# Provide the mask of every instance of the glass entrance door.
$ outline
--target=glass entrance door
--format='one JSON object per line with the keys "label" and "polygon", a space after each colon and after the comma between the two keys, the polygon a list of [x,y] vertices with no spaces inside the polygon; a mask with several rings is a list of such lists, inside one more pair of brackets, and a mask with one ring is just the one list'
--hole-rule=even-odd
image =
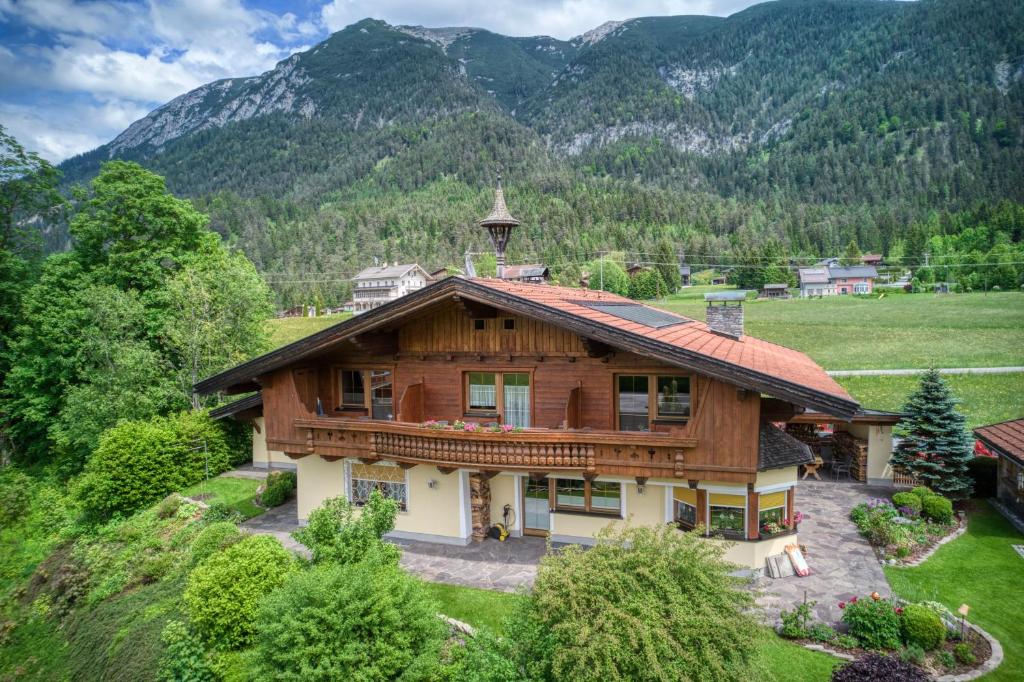
{"label": "glass entrance door", "polygon": [[371,398],[371,417],[376,420],[394,420],[393,409],[393,389],[391,372],[387,370],[370,370]]}
{"label": "glass entrance door", "polygon": [[550,527],[549,511],[550,507],[549,500],[549,485],[546,479],[536,481],[527,477],[524,487],[524,502],[523,506],[524,514],[523,525],[524,533],[531,535],[546,535]]}

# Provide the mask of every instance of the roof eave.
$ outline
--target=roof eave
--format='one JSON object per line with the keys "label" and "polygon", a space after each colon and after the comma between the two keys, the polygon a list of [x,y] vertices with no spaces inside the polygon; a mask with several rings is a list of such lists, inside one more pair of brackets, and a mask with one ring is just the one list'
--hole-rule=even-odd
{"label": "roof eave", "polygon": [[858,403],[844,397],[814,389],[637,334],[611,329],[599,323],[462,278],[452,277],[440,281],[352,318],[197,383],[194,388],[197,393],[206,394],[229,389],[243,382],[256,382],[258,377],[281,366],[313,355],[340,341],[370,330],[376,325],[433,304],[446,295],[458,294],[485,304],[491,304],[563,327],[569,326],[579,333],[615,347],[690,369],[723,381],[824,412],[844,421],[852,419],[859,407]]}

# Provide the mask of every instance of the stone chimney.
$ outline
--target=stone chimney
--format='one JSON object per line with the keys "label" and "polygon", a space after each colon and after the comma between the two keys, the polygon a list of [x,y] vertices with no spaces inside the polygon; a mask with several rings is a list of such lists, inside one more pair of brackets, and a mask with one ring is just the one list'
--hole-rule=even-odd
{"label": "stone chimney", "polygon": [[705,294],[705,300],[707,301],[706,322],[712,332],[734,339],[741,339],[744,333],[744,324],[743,301],[745,297],[745,292],[722,292]]}

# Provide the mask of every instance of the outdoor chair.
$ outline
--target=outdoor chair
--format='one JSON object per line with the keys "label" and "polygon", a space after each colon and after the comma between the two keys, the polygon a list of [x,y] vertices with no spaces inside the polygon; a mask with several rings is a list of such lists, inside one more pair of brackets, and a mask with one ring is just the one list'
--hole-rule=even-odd
{"label": "outdoor chair", "polygon": [[851,462],[849,458],[837,458],[833,460],[832,467],[833,481],[838,481],[842,477],[849,479],[851,475]]}

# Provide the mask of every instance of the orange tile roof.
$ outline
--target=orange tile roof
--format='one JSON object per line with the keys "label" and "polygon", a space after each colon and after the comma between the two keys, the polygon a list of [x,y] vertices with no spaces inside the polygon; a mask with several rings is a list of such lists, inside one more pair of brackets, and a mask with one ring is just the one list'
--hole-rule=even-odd
{"label": "orange tile roof", "polygon": [[1022,418],[976,428],[973,432],[976,436],[1005,454],[1024,463],[1024,418]]}
{"label": "orange tile roof", "polygon": [[853,400],[845,390],[814,361],[804,353],[747,335],[737,340],[711,332],[706,323],[679,316],[689,322],[658,329],[610,315],[580,304],[580,302],[636,304],[636,301],[606,292],[548,285],[501,281],[496,279],[478,278],[471,281],[513,296],[521,298],[613,328],[620,332],[626,332],[664,343],[775,378],[849,400]]}

